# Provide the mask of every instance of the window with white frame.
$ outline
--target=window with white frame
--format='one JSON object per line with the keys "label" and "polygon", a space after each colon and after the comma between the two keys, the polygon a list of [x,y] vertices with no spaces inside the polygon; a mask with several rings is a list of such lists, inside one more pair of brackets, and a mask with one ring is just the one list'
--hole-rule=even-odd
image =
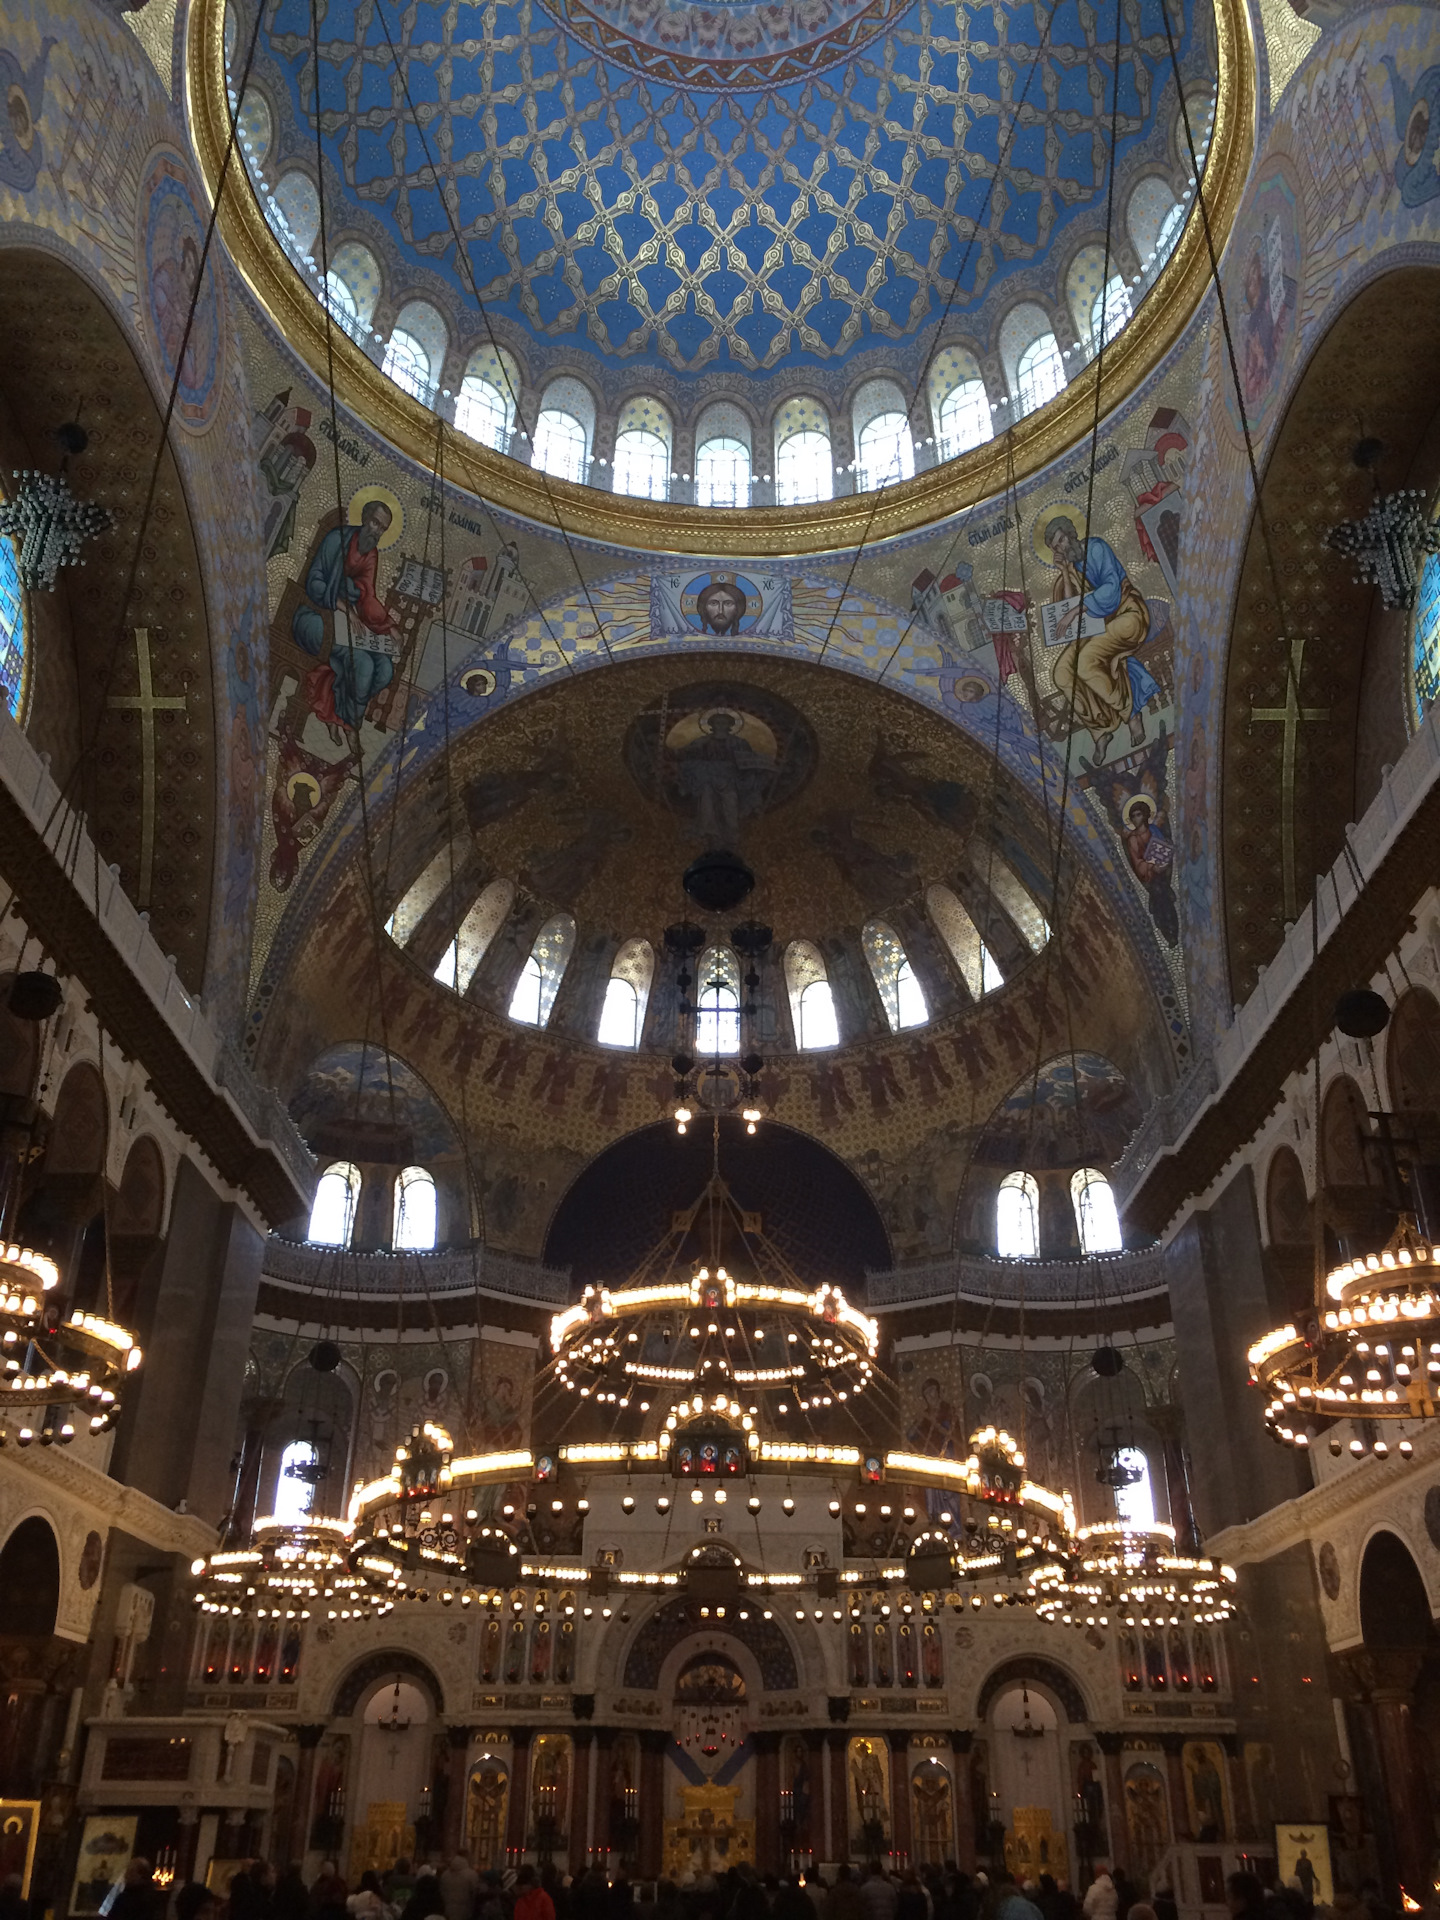
{"label": "window with white frame", "polygon": [[631,1049],[639,1047],[654,968],[654,952],[650,942],[642,938],[635,938],[623,943],[614,960],[596,1037],[601,1045]]}
{"label": "window with white frame", "polygon": [[1062,391],[1066,384],[1062,355],[1054,333],[1045,332],[1032,341],[1020,355],[1016,365],[1016,410],[1018,415],[1026,415],[1045,405]]}
{"label": "window with white frame", "polygon": [[386,346],[382,370],[393,382],[418,399],[427,400],[433,383],[433,377],[430,359],[420,341],[408,332],[397,327],[391,334]]}
{"label": "window with white frame", "polygon": [[1097,291],[1091,305],[1088,320],[1091,346],[1098,350],[1101,342],[1102,325],[1105,344],[1110,344],[1132,316],[1132,303],[1129,288],[1123,276],[1116,274],[1111,277],[1103,292]]}
{"label": "window with white frame", "polygon": [[575,921],[569,914],[555,915],[541,927],[515,985],[508,1010],[510,1018],[522,1024],[542,1028],[546,1026],[575,943]]}
{"label": "window with white frame", "polygon": [[360,1170],[350,1162],[337,1162],[328,1167],[320,1176],[312,1205],[307,1238],[313,1244],[344,1247],[350,1244],[361,1188]]}
{"label": "window with white frame", "polygon": [[1033,1175],[1015,1170],[1004,1177],[997,1192],[996,1211],[996,1246],[999,1256],[1005,1258],[1034,1259],[1039,1256],[1039,1189]]}
{"label": "window with white frame", "polygon": [[657,433],[640,429],[630,429],[617,435],[614,456],[614,491],[619,494],[661,500],[668,498],[670,471],[670,453],[665,440]]}
{"label": "window with white frame", "polygon": [[584,426],[574,415],[559,409],[547,408],[538,415],[534,444],[534,465],[552,476],[580,483],[585,477],[587,441]]}
{"label": "window with white frame", "polygon": [[1081,1168],[1071,1178],[1071,1193],[1082,1251],[1086,1256],[1119,1252],[1123,1247],[1123,1239],[1112,1187],[1104,1175],[1092,1168]]}
{"label": "window with white frame", "polygon": [[878,920],[868,923],[862,931],[862,946],[884,1008],[891,1031],[896,1032],[923,1024],[929,1019],[929,1011],[923,989],[899,938],[887,923]]}
{"label": "window with white frame", "polygon": [[940,406],[938,422],[941,451],[944,457],[953,458],[991,439],[993,434],[991,411],[983,380],[973,379],[961,383],[951,390]]}
{"label": "window with white frame", "polygon": [[395,1183],[392,1245],[396,1251],[429,1251],[435,1249],[437,1234],[437,1191],[433,1176],[422,1166],[410,1166],[402,1169]]}
{"label": "window with white frame", "polygon": [[777,505],[803,504],[825,501],[833,498],[833,463],[830,435],[810,427],[790,435],[777,448],[775,485]]}
{"label": "window with white frame", "polygon": [[751,482],[751,459],[749,449],[742,441],[726,436],[708,439],[696,452],[695,497],[698,505],[718,507],[734,507],[748,505]]}
{"label": "window with white frame", "polygon": [[809,940],[794,940],[785,949],[784,970],[797,1048],[803,1052],[838,1046],[840,1038],[834,999],[824,958],[817,946]]}
{"label": "window with white frame", "polygon": [[886,412],[873,417],[861,431],[857,448],[862,490],[868,491],[911,478],[914,472],[914,448],[908,417],[901,412]]}
{"label": "window with white frame", "polygon": [[309,1471],[319,1464],[317,1448],[309,1441],[295,1440],[287,1445],[281,1455],[274,1496],[273,1515],[281,1524],[298,1525],[310,1516],[318,1486]]}
{"label": "window with white frame", "polygon": [[696,1049],[699,1056],[734,1055],[740,1051],[740,975],[737,957],[731,948],[716,946],[704,953],[696,975]]}
{"label": "window with white frame", "polygon": [[507,397],[493,381],[468,373],[462,381],[456,402],[455,423],[458,430],[482,445],[503,451],[508,443],[511,408]]}
{"label": "window with white frame", "polygon": [[326,303],[334,317],[344,325],[358,324],[359,312],[355,296],[349,285],[332,267],[326,274],[325,289]]}

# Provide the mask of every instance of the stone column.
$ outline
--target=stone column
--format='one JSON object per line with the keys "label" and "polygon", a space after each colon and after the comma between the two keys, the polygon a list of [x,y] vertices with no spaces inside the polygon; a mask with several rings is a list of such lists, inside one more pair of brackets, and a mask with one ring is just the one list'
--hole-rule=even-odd
{"label": "stone column", "polygon": [[512,1757],[510,1791],[507,1819],[506,1846],[507,1858],[513,1864],[519,1861],[525,1853],[528,1839],[530,1780],[530,1749],[534,1730],[526,1726],[511,1729]]}
{"label": "stone column", "polygon": [[448,1725],[445,1730],[445,1801],[441,1833],[441,1848],[447,1858],[463,1847],[468,1753],[473,1730],[469,1725]]}
{"label": "stone column", "polygon": [[[1129,1873],[1128,1834],[1126,1823],[1121,1758],[1124,1735],[1118,1732],[1098,1732],[1095,1737],[1102,1756],[1111,1867]],[[1096,1835],[1098,1841],[1105,1835]]]}
{"label": "stone column", "polygon": [[911,1802],[908,1759],[910,1736],[909,1731],[892,1731],[887,1735],[890,1751],[891,1822],[891,1846],[898,1866],[908,1865],[912,1851]]}
{"label": "stone column", "polygon": [[848,1735],[842,1732],[832,1732],[827,1736],[831,1807],[831,1824],[828,1839],[831,1860],[841,1862],[848,1861],[850,1857],[848,1785],[847,1764]]}
{"label": "stone column", "polygon": [[1434,1827],[1431,1796],[1413,1716],[1413,1688],[1424,1654],[1401,1649],[1362,1655],[1358,1662],[1368,1689],[1394,1841],[1395,1864],[1402,1890],[1423,1903],[1429,1891]]}
{"label": "stone column", "polygon": [[1222,1733],[1219,1737],[1226,1756],[1233,1820],[1233,1833],[1228,1837],[1240,1841],[1253,1841],[1261,1838],[1256,1829],[1247,1775],[1244,1766],[1240,1736],[1235,1733]]}
{"label": "stone column", "polygon": [[827,1842],[824,1830],[824,1783],[826,1760],[824,1734],[818,1730],[810,1730],[804,1736],[807,1752],[807,1769],[811,1785],[806,1819],[801,1826],[797,1814],[796,1846],[817,1861],[827,1856],[825,1850]]}
{"label": "stone column", "polygon": [[1189,1467],[1185,1450],[1181,1415],[1177,1407],[1154,1407],[1148,1416],[1162,1439],[1164,1472],[1171,1522],[1175,1529],[1177,1549],[1183,1554],[1199,1553],[1201,1544],[1191,1499]]}
{"label": "stone column", "polygon": [[975,1816],[971,1768],[972,1730],[955,1730],[949,1736],[952,1750],[955,1812],[955,1859],[962,1870],[973,1876],[977,1869],[975,1842]]}
{"label": "stone column", "polygon": [[311,1845],[311,1831],[318,1746],[326,1730],[325,1723],[303,1723],[295,1729],[299,1749],[295,1785],[295,1816],[293,1846],[295,1856],[302,1862]]}
{"label": "stone column", "polygon": [[568,1867],[571,1875],[578,1878],[588,1864],[586,1849],[590,1786],[592,1774],[592,1752],[595,1742],[595,1731],[590,1728],[576,1728],[573,1735],[575,1761],[572,1771],[571,1800],[567,1830],[568,1848]]}
{"label": "stone column", "polygon": [[772,1732],[755,1734],[756,1762],[756,1866],[761,1875],[781,1872],[788,1863],[781,1861],[782,1843],[779,1813],[779,1758],[780,1736]]}
{"label": "stone column", "polygon": [[665,1754],[671,1737],[668,1733],[646,1732],[641,1737],[639,1871],[643,1879],[659,1878],[663,1854],[664,1782]]}
{"label": "stone column", "polygon": [[1173,1839],[1178,1842],[1188,1842],[1194,1838],[1190,1830],[1190,1818],[1185,1786],[1183,1761],[1184,1733],[1162,1733],[1160,1739],[1165,1756],[1168,1793]]}
{"label": "stone column", "polygon": [[263,1254],[263,1237],[235,1204],[223,1200],[191,1160],[182,1159],[176,1180],[170,1223],[148,1328],[144,1330],[145,1361],[136,1386],[128,1389],[110,1474],[171,1508],[184,1499],[190,1512],[216,1522],[229,1505],[232,1483],[230,1468]]}

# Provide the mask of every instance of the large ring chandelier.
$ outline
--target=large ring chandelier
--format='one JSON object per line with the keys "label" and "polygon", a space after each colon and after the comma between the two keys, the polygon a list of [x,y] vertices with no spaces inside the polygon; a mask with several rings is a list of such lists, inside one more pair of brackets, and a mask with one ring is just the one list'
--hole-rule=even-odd
{"label": "large ring chandelier", "polygon": [[191,1575],[198,1582],[193,1601],[199,1613],[289,1621],[369,1619],[390,1611],[391,1601],[376,1597],[350,1566],[348,1522],[314,1517],[293,1524],[272,1516],[257,1521],[251,1542],[245,1547],[220,1550],[192,1562]]}
{"label": "large ring chandelier", "polygon": [[68,1443],[75,1437],[77,1415],[96,1435],[109,1429],[119,1415],[125,1379],[141,1365],[142,1353],[129,1330],[93,1312],[74,1307],[67,1314],[44,1302],[59,1284],[59,1270],[48,1256],[15,1244],[0,1244],[0,1437],[0,1445],[8,1438],[12,1422],[17,1445]]}
{"label": "large ring chandelier", "polygon": [[1217,1625],[1230,1617],[1237,1577],[1234,1568],[1212,1558],[1177,1553],[1173,1526],[1157,1523],[1141,1528],[1124,1519],[1094,1524],[1079,1531],[1076,1559],[1068,1563],[1054,1561],[1038,1566],[1030,1576],[1032,1596],[1038,1616],[1052,1623],[1102,1631],[1111,1626],[1142,1627],[1178,1626],[1183,1622]]}
{"label": "large ring chandelier", "polygon": [[[1341,1419],[1382,1422],[1417,1421],[1435,1417],[1440,1396],[1440,1250],[1419,1234],[1413,1216],[1404,1215],[1385,1250],[1340,1264],[1325,1279],[1325,1302],[1301,1324],[1288,1323],[1270,1331],[1249,1350],[1250,1379],[1267,1394],[1265,1422],[1272,1435],[1286,1445],[1308,1448],[1322,1424]],[[1391,1444],[1381,1435],[1357,1435],[1350,1442],[1350,1453],[1387,1456]],[[1396,1447],[1402,1458],[1412,1457],[1412,1441],[1402,1434]]]}

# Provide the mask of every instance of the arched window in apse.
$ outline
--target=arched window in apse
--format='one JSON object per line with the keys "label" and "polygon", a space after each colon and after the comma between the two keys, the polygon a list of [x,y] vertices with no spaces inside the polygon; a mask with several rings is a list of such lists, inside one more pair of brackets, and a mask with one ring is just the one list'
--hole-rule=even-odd
{"label": "arched window in apse", "polygon": [[884,921],[872,921],[862,930],[862,946],[883,1005],[887,1020],[892,1032],[924,1024],[930,1016],[922,986],[897,935]]}
{"label": "arched window in apse", "polygon": [[1039,1188],[1032,1174],[1016,1170],[1004,1176],[997,1194],[996,1211],[996,1252],[1003,1258],[1036,1259],[1039,1254],[1039,1233],[1038,1228]]}
{"label": "arched window in apse", "polygon": [[650,942],[642,938],[634,938],[621,945],[613,963],[597,1033],[597,1041],[605,1046],[633,1049],[639,1046],[654,968],[654,952]]}
{"label": "arched window in apse", "polygon": [[394,1206],[393,1245],[396,1251],[427,1251],[435,1249],[437,1233],[437,1194],[434,1179],[427,1169],[417,1166],[403,1168],[396,1181]]}
{"label": "arched window in apse", "polygon": [[307,1238],[313,1244],[333,1246],[349,1246],[360,1194],[361,1178],[358,1167],[349,1162],[336,1162],[326,1169],[318,1182],[312,1207]]}
{"label": "arched window in apse", "polygon": [[1071,1178],[1071,1193],[1082,1250],[1086,1256],[1118,1252],[1123,1249],[1123,1239],[1112,1187],[1104,1175],[1092,1168],[1080,1168]]}
{"label": "arched window in apse", "polygon": [[697,971],[695,988],[697,1009],[696,1048],[700,1057],[738,1054],[740,1047],[740,977],[738,959],[729,947],[713,947],[706,952]]}
{"label": "arched window in apse", "polygon": [[287,1445],[282,1454],[276,1485],[273,1510],[275,1518],[285,1524],[297,1524],[305,1520],[311,1512],[316,1494],[316,1484],[305,1471],[318,1463],[317,1449],[309,1441],[297,1440]]}
{"label": "arched window in apse", "polygon": [[817,946],[809,940],[794,940],[785,949],[784,968],[796,1045],[800,1051],[820,1050],[837,1046],[840,1038],[833,995],[824,958]]}
{"label": "arched window in apse", "polygon": [[569,914],[555,916],[540,929],[513,991],[509,1009],[510,1019],[542,1029],[547,1023],[575,942],[575,921]]}

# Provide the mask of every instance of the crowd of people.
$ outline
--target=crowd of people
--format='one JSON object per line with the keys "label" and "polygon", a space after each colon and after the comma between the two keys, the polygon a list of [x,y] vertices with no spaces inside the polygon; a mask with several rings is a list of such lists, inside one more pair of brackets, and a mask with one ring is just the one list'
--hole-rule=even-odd
{"label": "crowd of people", "polygon": [[[174,1920],[1180,1920],[1173,1891],[1160,1886],[1144,1901],[1122,1872],[1098,1869],[1082,1897],[1048,1872],[1020,1883],[1007,1870],[969,1875],[953,1863],[889,1872],[878,1861],[859,1869],[845,1865],[820,1873],[761,1876],[749,1863],[649,1883],[590,1869],[572,1877],[551,1865],[479,1872],[458,1852],[444,1866],[402,1859],[384,1871],[366,1870],[352,1889],[332,1859],[309,1885],[293,1863],[280,1873],[261,1859],[244,1863],[223,1891],[192,1881],[174,1896]],[[1402,1920],[1371,1880],[1357,1893],[1337,1891],[1331,1904],[1316,1904],[1297,1876],[1269,1889],[1253,1873],[1236,1872],[1225,1883],[1230,1920]],[[105,1920],[165,1920],[165,1900],[145,1859],[135,1858],[103,1910]],[[15,1881],[0,1888],[0,1920],[28,1920]]]}

